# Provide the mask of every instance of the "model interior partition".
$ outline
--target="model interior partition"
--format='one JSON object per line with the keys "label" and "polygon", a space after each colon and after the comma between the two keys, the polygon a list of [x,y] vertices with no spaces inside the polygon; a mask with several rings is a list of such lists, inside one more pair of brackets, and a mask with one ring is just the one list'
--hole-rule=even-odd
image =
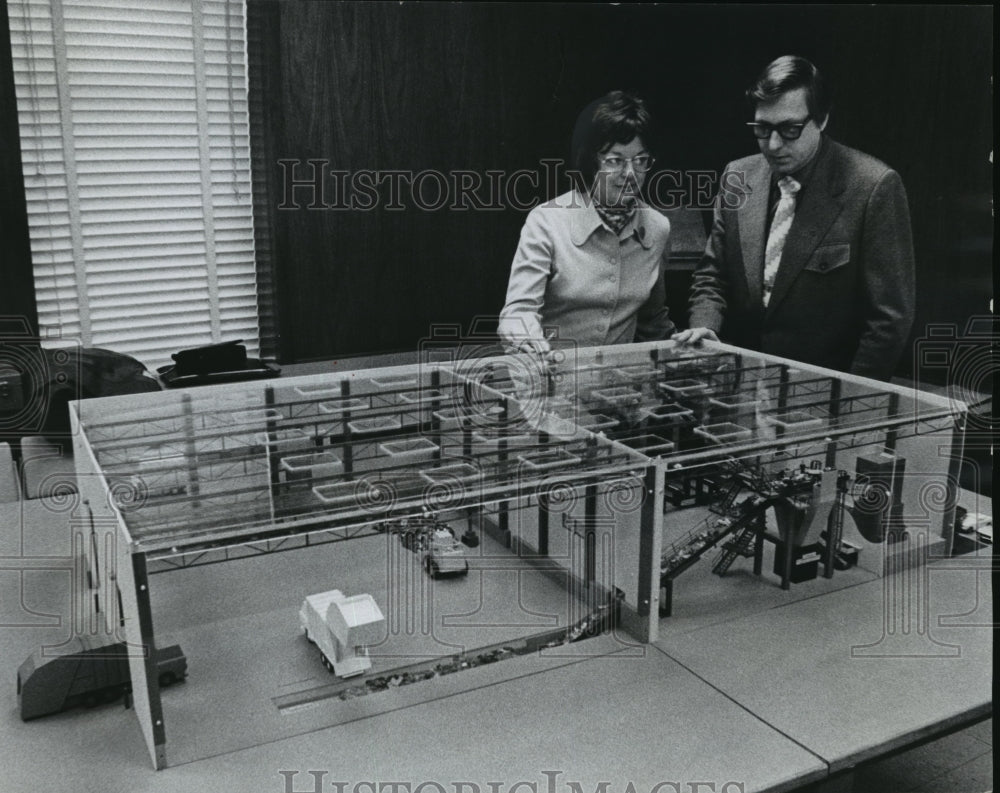
{"label": "model interior partition", "polygon": [[[848,564],[867,564],[879,575],[888,545],[948,553],[964,405],[720,345],[685,350],[666,343],[583,349],[556,342],[550,357],[484,355],[474,346],[436,350],[412,366],[250,382],[80,402],[73,405],[76,462],[89,519],[86,607],[130,643],[134,706],[156,767],[167,764],[168,725],[172,760],[229,750],[378,711],[380,697],[433,698],[460,685],[458,673],[529,653],[557,656],[560,648],[609,631],[622,646],[656,640],[660,620],[671,613],[676,579],[712,550],[719,576],[746,558],[761,575],[766,550],[775,570],[761,585],[787,587],[808,577],[813,561],[826,577]],[[165,634],[183,646],[190,669],[186,684],[161,692],[155,657]],[[928,505],[917,528],[906,509]]]}

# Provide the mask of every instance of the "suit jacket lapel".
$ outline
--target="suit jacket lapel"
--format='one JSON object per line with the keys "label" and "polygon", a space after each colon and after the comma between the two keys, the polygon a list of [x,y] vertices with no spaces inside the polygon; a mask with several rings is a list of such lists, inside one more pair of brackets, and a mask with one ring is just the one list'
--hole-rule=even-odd
{"label": "suit jacket lapel", "polygon": [[770,184],[770,172],[765,160],[761,156],[759,168],[747,174],[747,186],[749,190],[745,205],[740,213],[740,240],[751,305],[760,305],[762,301],[762,288],[764,251],[766,243],[766,224],[768,208]]}
{"label": "suit jacket lapel", "polygon": [[787,294],[793,282],[798,276],[842,209],[842,202],[839,197],[843,190],[841,175],[832,165],[835,153],[835,145],[829,139],[822,150],[811,179],[796,209],[795,216],[786,240],[771,296],[764,316],[772,314]]}

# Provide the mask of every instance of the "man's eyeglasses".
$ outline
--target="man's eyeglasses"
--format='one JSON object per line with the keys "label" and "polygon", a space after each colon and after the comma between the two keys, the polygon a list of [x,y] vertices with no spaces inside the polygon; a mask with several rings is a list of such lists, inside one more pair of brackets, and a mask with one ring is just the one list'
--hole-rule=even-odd
{"label": "man's eyeglasses", "polygon": [[787,121],[774,125],[763,122],[747,122],[747,124],[752,130],[754,135],[757,139],[764,140],[770,139],[773,132],[777,131],[779,135],[783,140],[788,141],[796,140],[800,137],[805,126],[812,119],[811,115],[799,121]]}
{"label": "man's eyeglasses", "polygon": [[647,155],[641,155],[631,158],[625,158],[615,155],[599,157],[602,168],[611,171],[623,171],[627,163],[631,164],[634,171],[638,173],[642,173],[648,171],[653,165],[655,161],[654,157]]}

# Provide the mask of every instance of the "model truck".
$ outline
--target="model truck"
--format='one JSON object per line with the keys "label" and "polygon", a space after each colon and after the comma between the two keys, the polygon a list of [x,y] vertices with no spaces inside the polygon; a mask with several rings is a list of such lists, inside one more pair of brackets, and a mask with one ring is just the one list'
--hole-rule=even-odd
{"label": "model truck", "polygon": [[[82,635],[74,638],[57,652],[37,650],[20,665],[17,676],[17,696],[22,719],[26,721],[82,705],[92,707],[102,703],[112,702],[131,691],[129,654],[124,643],[105,644],[107,638]],[[185,679],[187,674],[187,661],[178,644],[155,651],[159,686],[164,687]]]}
{"label": "model truck", "polygon": [[458,542],[450,529],[446,527],[436,527],[430,533],[423,554],[423,563],[426,571],[433,578],[446,575],[463,575],[468,572],[469,567],[462,544]]}
{"label": "model truck", "polygon": [[341,677],[349,677],[361,674],[371,667],[371,661],[368,655],[368,646],[377,642],[382,638],[382,627],[384,617],[374,598],[369,594],[346,596],[338,589],[306,596],[299,613],[300,625],[307,639],[318,647],[324,667]]}

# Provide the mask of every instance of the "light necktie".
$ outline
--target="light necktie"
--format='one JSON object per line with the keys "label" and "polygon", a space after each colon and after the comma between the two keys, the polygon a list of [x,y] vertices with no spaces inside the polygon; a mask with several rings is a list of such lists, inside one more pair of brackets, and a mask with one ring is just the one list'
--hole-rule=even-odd
{"label": "light necktie", "polygon": [[791,176],[783,176],[777,183],[781,194],[771,226],[766,245],[763,281],[763,303],[765,307],[768,305],[775,281],[785,243],[794,218],[796,199],[796,195],[802,186]]}

